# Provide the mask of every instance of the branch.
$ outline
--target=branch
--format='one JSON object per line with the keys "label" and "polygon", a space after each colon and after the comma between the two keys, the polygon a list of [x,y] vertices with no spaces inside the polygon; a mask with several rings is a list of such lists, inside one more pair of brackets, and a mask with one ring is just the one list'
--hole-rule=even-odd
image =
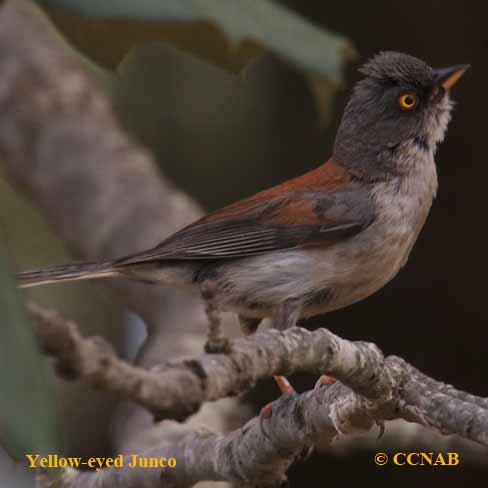
{"label": "branch", "polygon": [[[172,485],[183,486],[207,479],[272,484],[285,478],[286,470],[303,449],[317,442],[330,442],[338,436],[366,431],[376,424],[387,420],[400,419],[416,422],[444,434],[455,434],[488,446],[488,400],[457,390],[453,387],[431,379],[400,358],[393,356],[385,358],[374,344],[344,340],[323,328],[313,332],[300,328],[294,328],[284,332],[271,330],[233,341],[229,355],[204,354],[199,357],[156,366],[147,371],[124,363],[99,340],[81,338],[74,323],[65,320],[59,315],[30,304],[29,309],[37,323],[37,333],[44,347],[58,359],[58,370],[99,388],[129,397],[157,414],[181,418],[191,413],[203,402],[247,391],[257,380],[277,374],[290,374],[301,372],[330,374],[340,381],[297,396],[281,398],[274,403],[271,418],[254,418],[240,429],[225,435],[187,431],[162,442],[143,455],[162,456],[165,451],[178,460],[178,468],[162,472]],[[78,474],[89,488],[92,474]],[[123,475],[121,470],[117,476],[137,476],[129,470]],[[108,471],[103,476],[113,476]]]}
{"label": "branch", "polygon": [[300,328],[294,328],[284,333],[273,330],[232,341],[229,355],[204,354],[197,358],[186,359],[157,365],[147,370],[133,366],[118,358],[109,344],[100,337],[85,339],[81,336],[74,322],[66,320],[58,313],[30,303],[29,310],[36,323],[36,331],[44,350],[57,358],[57,371],[66,379],[79,379],[96,388],[100,388],[130,399],[150,410],[157,419],[167,418],[181,420],[196,412],[203,403],[242,393],[251,389],[258,380],[277,374],[287,375],[302,372],[317,374],[328,373],[371,399],[389,397],[391,388],[389,372],[384,369],[382,353],[371,343],[351,342],[344,340],[324,329],[313,332]]}

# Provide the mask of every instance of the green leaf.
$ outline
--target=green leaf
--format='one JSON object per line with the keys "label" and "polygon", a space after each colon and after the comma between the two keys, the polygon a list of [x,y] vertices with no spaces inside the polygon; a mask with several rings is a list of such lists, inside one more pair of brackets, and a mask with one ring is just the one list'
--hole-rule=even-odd
{"label": "green leaf", "polygon": [[[332,112],[332,101],[337,92],[345,57],[351,46],[345,39],[322,30],[275,3],[264,0],[149,0],[135,1],[115,0],[102,2],[89,0],[37,0],[48,7],[65,7],[48,9],[56,25],[82,51],[81,62],[91,68],[85,59],[93,57],[104,63],[99,47],[102,42],[105,55],[116,46],[117,56],[112,56],[109,65],[116,66],[125,49],[129,50],[115,72],[91,69],[102,82],[102,87],[113,103],[120,120],[156,157],[166,175],[208,207],[215,208],[275,182],[277,173],[283,179],[314,167],[323,155],[318,148],[318,142],[328,136],[324,132]],[[185,40],[178,50],[168,42],[168,29],[172,32],[175,27],[185,30]],[[202,46],[202,25],[214,35],[206,50]],[[224,172],[228,183],[215,192],[212,187]],[[262,47],[263,41],[274,47],[279,56]],[[237,49],[227,38],[244,40]],[[234,65],[225,60],[240,58]],[[317,67],[303,70],[305,64]],[[198,49],[192,51],[192,44],[198,44]],[[288,61],[294,56],[295,66]]]}
{"label": "green leaf", "polygon": [[54,453],[59,446],[55,412],[54,389],[48,378],[48,366],[46,358],[42,355],[35,338],[32,325],[27,315],[22,298],[11,275],[7,258],[7,250],[0,240],[0,307],[2,315],[0,350],[0,443],[13,459],[25,462],[27,453]]}
{"label": "green leaf", "polygon": [[134,18],[146,21],[211,21],[216,23],[227,35],[234,42],[249,40],[262,44],[276,54],[311,74],[322,76],[335,83],[341,83],[344,61],[353,55],[354,51],[350,42],[345,38],[315,25],[284,7],[270,0],[114,0],[110,1],[90,0],[39,0],[41,4],[51,7],[60,7],[87,16],[107,18]]}

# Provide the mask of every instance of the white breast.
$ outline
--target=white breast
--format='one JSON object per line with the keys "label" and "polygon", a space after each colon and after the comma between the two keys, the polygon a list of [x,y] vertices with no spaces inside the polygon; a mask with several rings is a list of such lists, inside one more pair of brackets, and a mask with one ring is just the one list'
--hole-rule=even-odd
{"label": "white breast", "polygon": [[[335,252],[336,271],[335,278],[336,299],[331,305],[331,309],[337,309],[363,299],[380,289],[397,274],[400,269],[406,262],[414,244],[426,220],[437,191],[437,175],[433,155],[412,147],[407,152],[412,155],[412,160],[408,162],[409,166],[408,176],[404,176],[376,185],[373,196],[377,209],[377,219],[370,227],[344,245],[337,246]],[[316,309],[309,312],[316,313]]]}

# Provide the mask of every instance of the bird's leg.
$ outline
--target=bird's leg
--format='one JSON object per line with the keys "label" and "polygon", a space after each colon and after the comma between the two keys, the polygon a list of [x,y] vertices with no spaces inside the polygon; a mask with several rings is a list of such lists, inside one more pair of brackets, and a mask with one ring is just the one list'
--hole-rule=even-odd
{"label": "bird's leg", "polygon": [[[301,308],[301,304],[295,301],[290,300],[285,302],[277,308],[273,317],[271,326],[279,330],[285,330],[295,326],[300,316]],[[296,392],[292,385],[285,376],[277,375],[273,375],[274,379],[283,396],[284,395],[291,395],[296,394]],[[260,414],[261,419],[268,418],[272,415],[272,403],[269,403],[263,407]]]}
{"label": "bird's leg", "polygon": [[321,375],[316,383],[315,388],[319,388],[322,386],[329,386],[335,383],[336,379],[331,376],[324,374],[322,375]]}
{"label": "bird's leg", "polygon": [[302,306],[301,302],[292,299],[286,301],[276,308],[275,312],[272,319],[271,327],[282,331],[288,329],[295,326],[297,322],[300,317]]}
{"label": "bird's leg", "polygon": [[[286,302],[277,311],[273,317],[272,327],[282,330],[295,326],[300,314],[300,307],[294,302]],[[255,333],[262,319],[245,317],[240,315],[238,317],[243,334],[247,336]],[[297,393],[291,384],[285,376],[274,375],[274,379],[283,395],[292,395]],[[264,435],[269,438],[267,431],[263,422],[272,416],[272,403],[270,402],[261,409],[260,416],[260,423],[261,429]],[[297,458],[302,461],[307,458],[314,449],[310,446],[306,446]]]}
{"label": "bird's leg", "polygon": [[296,391],[292,385],[289,381],[285,376],[274,375],[273,377],[283,396],[284,395],[291,395],[296,394]]}
{"label": "bird's leg", "polygon": [[205,351],[208,353],[229,353],[229,341],[226,337],[222,335],[221,326],[221,318],[217,307],[215,303],[215,296],[216,284],[211,280],[205,280],[201,285],[201,293],[202,297],[205,302],[205,311],[208,317],[209,325],[207,341],[205,345]]}
{"label": "bird's leg", "polygon": [[[283,303],[276,311],[272,320],[272,327],[281,330],[285,330],[295,326],[300,316],[302,305],[302,303],[294,300],[290,300]],[[285,376],[278,375],[274,375],[274,379],[283,396],[296,394],[296,391],[292,385]],[[261,409],[260,416],[260,423],[261,429],[265,436],[270,437],[264,427],[264,421],[272,416],[272,403],[270,402]],[[300,454],[298,455],[297,460],[304,460],[308,458],[313,451],[313,446],[305,446]]]}
{"label": "bird's leg", "polygon": [[[272,320],[272,327],[282,331],[295,326],[299,318],[302,305],[293,300],[287,300],[276,310]],[[286,377],[275,375],[274,378],[282,394],[287,395],[296,394],[296,391]]]}
{"label": "bird's leg", "polygon": [[[262,319],[255,318],[251,318],[240,315],[238,315],[239,322],[241,330],[244,336],[248,336],[255,333]],[[260,419],[262,424],[263,419],[271,417],[272,411],[272,405],[273,404],[269,403],[261,409]],[[278,384],[278,377],[281,381],[281,378],[289,384],[287,378],[280,376],[273,376]],[[264,429],[262,427],[262,431],[266,433]],[[293,391],[293,386],[292,388],[290,384],[290,386]]]}
{"label": "bird's leg", "polygon": [[[261,318],[252,318],[239,315],[238,317],[240,325],[243,335],[247,336],[255,333],[259,325],[262,320]],[[274,376],[274,378],[283,395],[294,394],[295,390],[289,382],[286,377],[282,376]],[[261,412],[264,417],[269,417],[271,413],[271,403],[270,403],[264,407]]]}
{"label": "bird's leg", "polygon": [[319,399],[318,392],[318,390],[322,387],[328,387],[336,382],[336,379],[328,375],[324,375],[326,374],[320,376],[316,383],[314,387],[314,396],[317,402],[321,403]]}

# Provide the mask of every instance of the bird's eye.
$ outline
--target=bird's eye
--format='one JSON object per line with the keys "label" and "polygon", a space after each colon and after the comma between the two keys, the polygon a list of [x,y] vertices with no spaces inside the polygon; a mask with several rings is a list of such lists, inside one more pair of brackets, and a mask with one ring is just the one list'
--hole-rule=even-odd
{"label": "bird's eye", "polygon": [[418,103],[418,99],[416,95],[415,94],[407,93],[408,94],[404,94],[399,97],[399,104],[402,109],[406,110],[410,110],[414,108],[417,104]]}

